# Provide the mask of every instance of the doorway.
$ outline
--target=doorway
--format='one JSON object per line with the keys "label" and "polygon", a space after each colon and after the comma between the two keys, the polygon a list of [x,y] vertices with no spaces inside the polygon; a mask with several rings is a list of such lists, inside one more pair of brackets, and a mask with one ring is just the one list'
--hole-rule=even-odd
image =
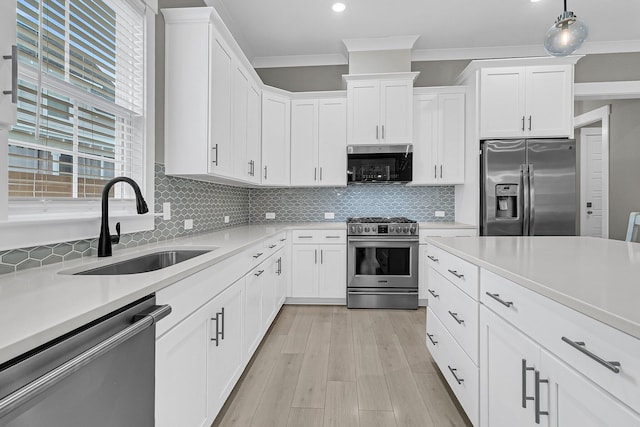
{"label": "doorway", "polygon": [[579,143],[580,161],[579,165],[580,183],[580,191],[578,205],[578,212],[580,220],[580,235],[605,238],[609,238],[609,120],[610,106],[605,106],[575,117],[574,122],[577,131],[579,127]]}

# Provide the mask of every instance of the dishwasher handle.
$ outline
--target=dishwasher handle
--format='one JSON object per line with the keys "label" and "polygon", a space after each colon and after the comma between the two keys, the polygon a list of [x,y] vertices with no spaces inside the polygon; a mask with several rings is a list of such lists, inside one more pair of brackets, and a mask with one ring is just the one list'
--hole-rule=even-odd
{"label": "dishwasher handle", "polygon": [[133,317],[134,323],[122,330],[71,359],[20,388],[14,392],[0,399],[0,419],[16,408],[17,408],[34,398],[99,357],[151,326],[171,313],[171,305],[152,306],[150,313],[145,311],[144,315],[137,315]]}

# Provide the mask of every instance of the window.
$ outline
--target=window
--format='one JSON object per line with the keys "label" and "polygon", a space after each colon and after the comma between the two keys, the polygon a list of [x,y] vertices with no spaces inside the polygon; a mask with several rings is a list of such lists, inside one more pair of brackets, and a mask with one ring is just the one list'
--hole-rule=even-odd
{"label": "window", "polygon": [[[17,0],[17,41],[19,52],[18,122],[9,131],[8,169],[9,214],[37,210],[44,204],[56,203],[64,205],[82,200],[97,201],[106,182],[116,176],[129,176],[144,187],[145,173],[144,97],[145,93],[145,6],[132,0]],[[121,200],[135,197],[129,186],[116,186],[112,195]]]}

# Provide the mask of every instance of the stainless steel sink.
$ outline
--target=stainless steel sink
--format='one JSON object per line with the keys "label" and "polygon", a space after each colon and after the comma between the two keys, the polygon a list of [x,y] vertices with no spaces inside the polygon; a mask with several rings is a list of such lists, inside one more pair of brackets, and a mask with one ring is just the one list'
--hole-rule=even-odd
{"label": "stainless steel sink", "polygon": [[138,274],[163,269],[215,250],[214,248],[203,250],[187,249],[159,251],[134,258],[99,267],[74,273],[74,275],[117,275]]}

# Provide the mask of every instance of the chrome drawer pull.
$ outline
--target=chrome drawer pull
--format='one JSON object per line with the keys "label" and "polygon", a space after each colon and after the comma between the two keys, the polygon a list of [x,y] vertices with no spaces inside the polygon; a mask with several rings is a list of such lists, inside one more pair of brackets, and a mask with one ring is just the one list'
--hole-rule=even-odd
{"label": "chrome drawer pull", "polygon": [[454,270],[448,269],[449,274],[450,273],[459,279],[464,278],[464,274],[461,274],[456,271],[458,270]]}
{"label": "chrome drawer pull", "polygon": [[434,262],[438,263],[439,262],[439,258],[438,260],[435,256],[429,255],[426,257],[428,258]]}
{"label": "chrome drawer pull", "polygon": [[275,244],[271,245],[269,245],[268,248],[271,249],[275,248],[277,245]]}
{"label": "chrome drawer pull", "polygon": [[439,295],[434,292],[436,291],[429,289],[428,288],[428,292],[435,298],[439,298]]}
{"label": "chrome drawer pull", "polygon": [[535,398],[534,396],[535,404],[535,411],[534,409],[535,416],[535,420],[536,424],[540,424],[540,416],[543,415],[549,416],[549,411],[540,411],[540,383],[549,383],[549,379],[540,379],[540,372],[536,370],[535,373]]}
{"label": "chrome drawer pull", "polygon": [[532,400],[534,400],[534,397],[530,397],[526,395],[526,375],[527,371],[532,371],[536,369],[533,367],[527,367],[526,359],[522,359],[522,408],[526,408],[527,401]]}
{"label": "chrome drawer pull", "polygon": [[338,239],[342,236],[329,235],[331,236],[325,236],[325,238],[330,239]]}
{"label": "chrome drawer pull", "polygon": [[457,382],[458,384],[462,384],[463,381],[464,383],[464,379],[460,378],[458,378],[455,372],[457,369],[456,368],[452,368],[448,365],[447,365],[454,378]]}
{"label": "chrome drawer pull", "polygon": [[509,301],[505,301],[502,299],[501,299],[499,294],[491,294],[490,292],[486,292],[486,294],[503,305],[507,307],[511,307],[513,304],[513,302]]}
{"label": "chrome drawer pull", "polygon": [[435,336],[432,334],[427,333],[427,336],[433,345],[437,345],[438,343],[438,341],[434,341],[433,337]]}
{"label": "chrome drawer pull", "polygon": [[303,239],[309,239],[313,237],[314,236],[306,235],[300,235],[302,236],[298,236],[298,238]]}
{"label": "chrome drawer pull", "polygon": [[253,258],[256,259],[263,255],[263,253],[258,253],[255,255],[253,255]]}
{"label": "chrome drawer pull", "polygon": [[607,361],[603,359],[587,349],[585,343],[580,341],[573,341],[563,336],[561,339],[563,341],[595,361],[602,365],[616,374],[620,372],[619,366],[621,366],[620,362],[614,361]]}
{"label": "chrome drawer pull", "polygon": [[464,323],[464,320],[462,320],[457,317],[458,315],[458,313],[454,313],[450,311],[447,312],[456,320],[456,321],[459,325]]}
{"label": "chrome drawer pull", "polygon": [[254,276],[259,276],[263,274],[264,272],[264,270],[258,270],[255,274],[254,272]]}

